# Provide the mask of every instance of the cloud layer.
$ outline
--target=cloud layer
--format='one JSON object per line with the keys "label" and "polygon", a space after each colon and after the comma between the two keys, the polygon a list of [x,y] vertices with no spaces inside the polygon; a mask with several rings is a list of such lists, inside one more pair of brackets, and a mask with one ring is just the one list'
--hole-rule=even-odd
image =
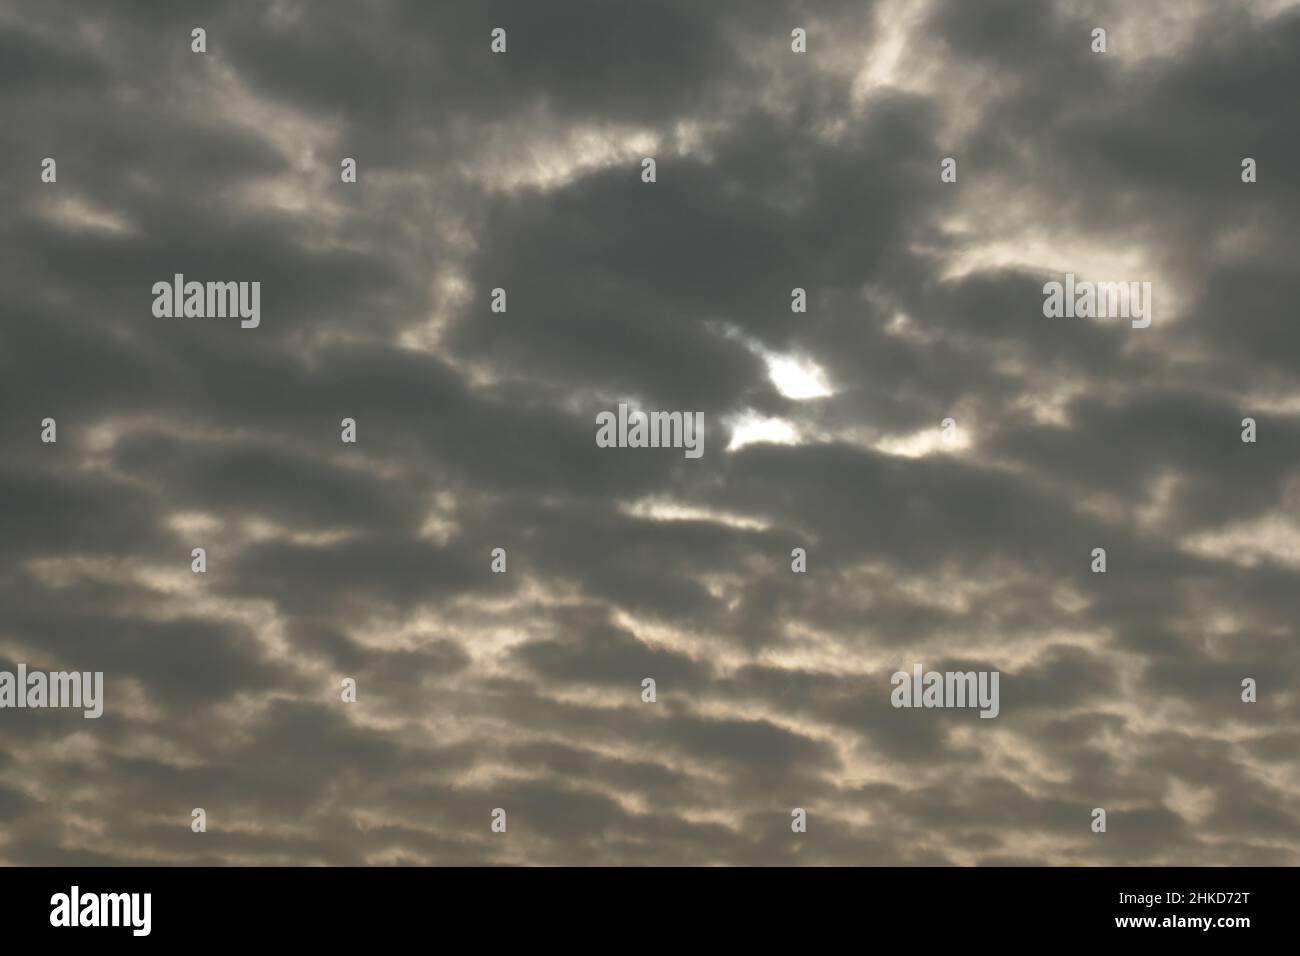
{"label": "cloud layer", "polygon": [[[105,671],[105,714],[0,710],[0,862],[11,864],[1294,864],[1300,861],[1300,333],[1297,329],[1300,8],[1283,2],[652,2],[133,3],[128,7],[20,0],[0,11],[0,279],[0,666]],[[1043,283],[1066,274],[1153,283],[1154,324],[1043,317]],[[705,413],[705,453],[595,447],[594,416],[618,403]],[[892,708],[889,676],[920,662],[928,669],[1001,671],[1001,714]],[[262,324],[153,318],[151,286],[173,276],[262,282]],[[357,159],[358,182],[340,183],[341,158]],[[191,573],[191,548],[207,549],[208,573]],[[1242,157],[1258,161],[1259,182],[1241,183]],[[192,807],[207,810],[208,833],[190,832]],[[358,443],[339,442],[342,418],[356,419]],[[808,810],[808,833],[791,833],[793,807]],[[957,183],[939,181],[942,158],[957,159]],[[1092,808],[1107,809],[1108,833],[1090,831]],[[491,549],[507,550],[508,573],[491,573]],[[57,183],[40,182],[42,158],[57,159]],[[509,813],[507,834],[489,830],[494,807]],[[808,53],[790,51],[793,28],[807,29]],[[1095,26],[1107,28],[1108,52],[1090,52]],[[808,573],[791,573],[794,547],[807,549]],[[488,50],[496,26],[508,31],[506,54]],[[1244,677],[1258,681],[1258,703],[1240,701]],[[39,441],[45,417],[57,420],[58,443]],[[1107,574],[1090,572],[1095,547],[1107,549]],[[807,313],[791,313],[794,287],[807,289]],[[1258,442],[1240,441],[1245,416],[1258,421]],[[357,680],[357,703],[340,700],[342,678]]]}

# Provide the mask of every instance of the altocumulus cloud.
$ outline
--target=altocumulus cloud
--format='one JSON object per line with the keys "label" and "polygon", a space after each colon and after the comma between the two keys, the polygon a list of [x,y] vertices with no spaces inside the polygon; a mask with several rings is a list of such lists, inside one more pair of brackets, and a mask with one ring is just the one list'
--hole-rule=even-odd
{"label": "altocumulus cloud", "polygon": [[[1293,864],[1300,861],[1300,653],[1293,614],[1300,575],[1300,337],[1295,320],[1300,9],[1289,3],[608,2],[87,4],[17,0],[0,12],[0,279],[0,523],[0,667],[104,673],[102,718],[41,708],[0,709],[0,863]],[[1043,288],[1066,274],[1152,283],[1153,323],[1043,317]],[[890,706],[890,674],[917,663],[941,672],[1000,671],[999,715]],[[618,404],[703,414],[706,452],[596,447],[593,415]],[[260,322],[153,316],[151,287],[174,277],[260,283]],[[490,51],[493,28],[508,30],[507,53]],[[807,809],[807,833],[791,832],[793,807]],[[1258,161],[1258,182],[1242,183],[1242,158]],[[206,809],[207,832],[190,831],[192,807]]]}

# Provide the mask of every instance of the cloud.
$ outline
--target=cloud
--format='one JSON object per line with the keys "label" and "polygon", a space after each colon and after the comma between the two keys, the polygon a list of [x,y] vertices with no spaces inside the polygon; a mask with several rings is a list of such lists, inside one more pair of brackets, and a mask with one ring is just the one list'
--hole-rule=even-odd
{"label": "cloud", "polygon": [[[0,14],[0,203],[0,281],[0,665],[105,671],[105,716],[95,722],[58,710],[0,710],[0,862],[24,864],[938,864],[1294,864],[1300,857],[1295,530],[1300,488],[1300,385],[1294,315],[1297,11],[1274,3],[881,3],[484,3],[139,4],[113,9],[23,0]],[[1042,284],[1066,273],[1154,283],[1154,324],[1043,317]],[[594,445],[594,415],[619,403],[705,414],[705,454]],[[179,273],[200,281],[261,281],[262,324],[153,318],[151,284]],[[913,667],[1001,673],[1001,713],[891,707],[889,675]],[[1089,52],[1093,26],[1108,27],[1108,53]],[[193,26],[208,30],[208,54],[189,52]],[[191,808],[208,810],[208,833],[190,832]],[[809,53],[790,52],[793,27],[808,30]],[[488,49],[495,26],[508,29],[508,53]],[[1258,160],[1259,182],[1240,182],[1244,156]],[[357,159],[357,183],[339,182],[342,158]],[[1240,701],[1243,678],[1258,681],[1259,703]],[[1108,809],[1107,834],[1088,828],[1096,806]],[[808,810],[808,833],[790,831],[793,808]],[[58,160],[57,183],[40,182],[44,157]],[[58,442],[40,442],[43,418],[57,419]],[[653,155],[658,181],[641,182],[640,159]],[[340,442],[341,419],[357,421],[357,443]],[[1245,416],[1258,421],[1257,443],[1239,440]],[[957,183],[939,181],[947,156],[958,159]],[[791,572],[792,548],[807,550],[807,573]],[[791,312],[793,288],[807,289],[807,313]]]}

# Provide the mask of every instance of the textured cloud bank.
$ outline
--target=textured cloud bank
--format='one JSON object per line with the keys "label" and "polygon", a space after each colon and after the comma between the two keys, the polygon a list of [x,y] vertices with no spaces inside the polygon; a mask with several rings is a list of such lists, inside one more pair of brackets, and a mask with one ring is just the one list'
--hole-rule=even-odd
{"label": "textured cloud bank", "polygon": [[[0,350],[0,664],[105,672],[105,715],[0,710],[0,863],[1300,863],[1300,645],[1300,334],[1296,330],[1300,12],[1283,3],[508,2],[412,3],[10,3],[0,15],[0,198],[4,205]],[[618,402],[705,412],[706,454],[595,448],[593,414]],[[1042,317],[1042,283],[1068,272],[1154,283],[1154,325]],[[1001,671],[1001,715],[891,708],[889,674],[913,665]],[[174,275],[262,282],[262,324],[152,318],[150,287]],[[492,27],[510,31],[506,56],[487,51]],[[341,157],[358,159],[358,184],[339,183]],[[1108,28],[1109,53],[1088,51],[1093,26]],[[1258,159],[1259,183],[1240,183],[1241,157]],[[340,418],[357,419],[358,444],[339,443]],[[808,574],[790,573],[790,548],[808,549]],[[208,54],[189,52],[191,27],[207,28]],[[508,834],[489,832],[491,808],[508,809]],[[808,833],[790,833],[790,808],[808,809]],[[962,441],[939,443],[939,421],[952,416]],[[939,182],[942,157],[958,158],[958,183]],[[1108,549],[1108,574],[1089,572],[1092,548]],[[206,808],[209,832],[190,833],[190,808]],[[1091,808],[1107,808],[1108,834],[1089,831]],[[1258,444],[1239,441],[1245,415],[1260,422]],[[42,418],[58,420],[58,444],[38,441]],[[640,183],[644,155],[658,158],[658,183]],[[58,159],[58,184],[38,180],[44,156]],[[508,573],[489,572],[492,548],[508,549]],[[807,28],[809,53],[790,53],[793,27]],[[490,312],[491,288],[508,289],[508,313]],[[808,289],[808,313],[790,313],[793,287]],[[1259,703],[1239,701],[1245,676],[1259,681]],[[207,575],[189,571],[196,546],[208,549]],[[358,703],[338,699],[345,676],[358,680]],[[645,676],[659,682],[656,704],[639,698]]]}

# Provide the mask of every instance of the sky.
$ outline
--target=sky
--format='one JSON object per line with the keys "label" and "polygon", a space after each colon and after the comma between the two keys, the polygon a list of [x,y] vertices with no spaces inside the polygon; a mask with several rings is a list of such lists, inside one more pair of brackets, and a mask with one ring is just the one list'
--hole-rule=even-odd
{"label": "sky", "polygon": [[[1300,329],[1299,325],[1300,5],[1272,0],[965,2],[830,0],[114,3],[10,0],[0,12],[0,668],[104,673],[104,712],[0,708],[0,865],[1271,865],[1300,863]],[[154,315],[152,286],[173,278],[261,283],[260,322]],[[704,450],[597,446],[596,416],[619,406],[703,415]],[[893,706],[891,674],[925,670],[1000,674],[1000,712]],[[1149,281],[1152,322],[1044,315],[1045,282]]]}

